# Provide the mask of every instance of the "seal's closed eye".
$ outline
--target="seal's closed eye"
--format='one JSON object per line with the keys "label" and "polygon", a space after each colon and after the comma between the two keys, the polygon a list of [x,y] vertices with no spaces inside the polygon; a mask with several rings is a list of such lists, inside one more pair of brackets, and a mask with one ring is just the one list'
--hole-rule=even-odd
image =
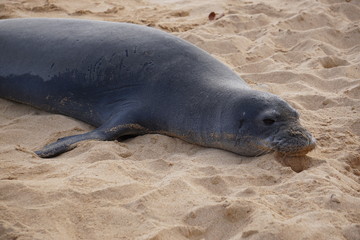
{"label": "seal's closed eye", "polygon": [[264,125],[269,126],[273,125],[275,122],[275,120],[271,118],[264,118],[263,121]]}

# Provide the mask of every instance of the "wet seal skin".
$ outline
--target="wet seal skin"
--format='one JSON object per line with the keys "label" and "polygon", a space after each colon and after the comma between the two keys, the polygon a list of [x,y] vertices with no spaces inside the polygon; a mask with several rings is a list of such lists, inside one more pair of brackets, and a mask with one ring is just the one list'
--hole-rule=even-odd
{"label": "wet seal skin", "polygon": [[204,51],[186,41],[165,32],[151,28],[132,24],[84,20],[36,18],[32,19],[18,19],[0,20],[0,97],[30,105],[43,110],[66,115],[93,125],[96,129],[88,133],[62,138],[35,152],[41,157],[52,157],[73,149],[78,142],[88,140],[113,140],[128,136],[152,133],[158,133],[180,138],[190,143],[227,150],[245,156],[257,156],[274,151],[289,156],[304,155],[315,147],[315,140],[309,132],[300,125],[298,112],[282,99],[272,94],[251,89],[236,73]]}

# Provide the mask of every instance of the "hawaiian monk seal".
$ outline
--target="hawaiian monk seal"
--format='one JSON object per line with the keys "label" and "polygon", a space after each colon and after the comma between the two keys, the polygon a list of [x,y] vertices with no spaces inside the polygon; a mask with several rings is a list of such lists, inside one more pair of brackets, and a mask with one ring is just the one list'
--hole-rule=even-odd
{"label": "hawaiian monk seal", "polygon": [[151,133],[158,133],[176,137],[198,145],[223,149],[245,156],[257,156],[273,151],[289,155],[304,155],[315,147],[315,139],[299,124],[299,114],[286,102],[273,94],[253,90],[236,74],[229,68],[201,49],[173,35],[148,27],[131,24],[69,19],[13,19],[0,21],[0,97],[27,104],[46,111],[63,114],[96,126],[96,129],[88,133],[66,137],[48,145],[36,152],[41,157],[52,157],[74,148],[77,142],[87,140],[113,140],[124,136]]}

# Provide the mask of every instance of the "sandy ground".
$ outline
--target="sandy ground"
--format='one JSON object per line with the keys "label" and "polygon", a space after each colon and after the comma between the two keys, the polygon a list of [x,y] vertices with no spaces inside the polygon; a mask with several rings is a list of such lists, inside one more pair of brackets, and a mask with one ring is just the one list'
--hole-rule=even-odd
{"label": "sandy ground", "polygon": [[[88,131],[93,127],[63,116],[46,113],[27,106],[0,99],[0,239],[148,239],[201,240],[275,239],[360,240],[360,0],[250,0],[246,1],[232,0],[197,1],[183,0],[109,0],[105,1],[89,0],[1,0],[0,5],[0,18],[33,17],[58,17],[130,22],[147,25],[170,32],[199,46],[234,69],[254,88],[274,93],[289,101],[301,114],[301,122],[317,137],[318,147],[305,158],[282,159],[270,154],[256,158],[246,158],[228,152],[191,145],[177,139],[159,135],[147,135],[121,142],[99,142],[93,141],[82,143],[74,150],[53,159],[39,159],[32,151],[60,137]],[[209,21],[208,14],[214,11],[220,19]]]}

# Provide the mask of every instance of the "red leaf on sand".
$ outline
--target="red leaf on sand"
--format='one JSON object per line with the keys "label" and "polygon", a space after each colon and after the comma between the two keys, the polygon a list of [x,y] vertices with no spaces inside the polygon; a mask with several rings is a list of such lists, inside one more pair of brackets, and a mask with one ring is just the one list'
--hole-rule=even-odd
{"label": "red leaf on sand", "polygon": [[208,17],[210,21],[215,20],[216,14],[215,12],[211,12]]}
{"label": "red leaf on sand", "polygon": [[214,12],[211,12],[208,17],[210,21],[217,20],[221,18],[225,15],[224,13],[220,14],[220,15]]}

